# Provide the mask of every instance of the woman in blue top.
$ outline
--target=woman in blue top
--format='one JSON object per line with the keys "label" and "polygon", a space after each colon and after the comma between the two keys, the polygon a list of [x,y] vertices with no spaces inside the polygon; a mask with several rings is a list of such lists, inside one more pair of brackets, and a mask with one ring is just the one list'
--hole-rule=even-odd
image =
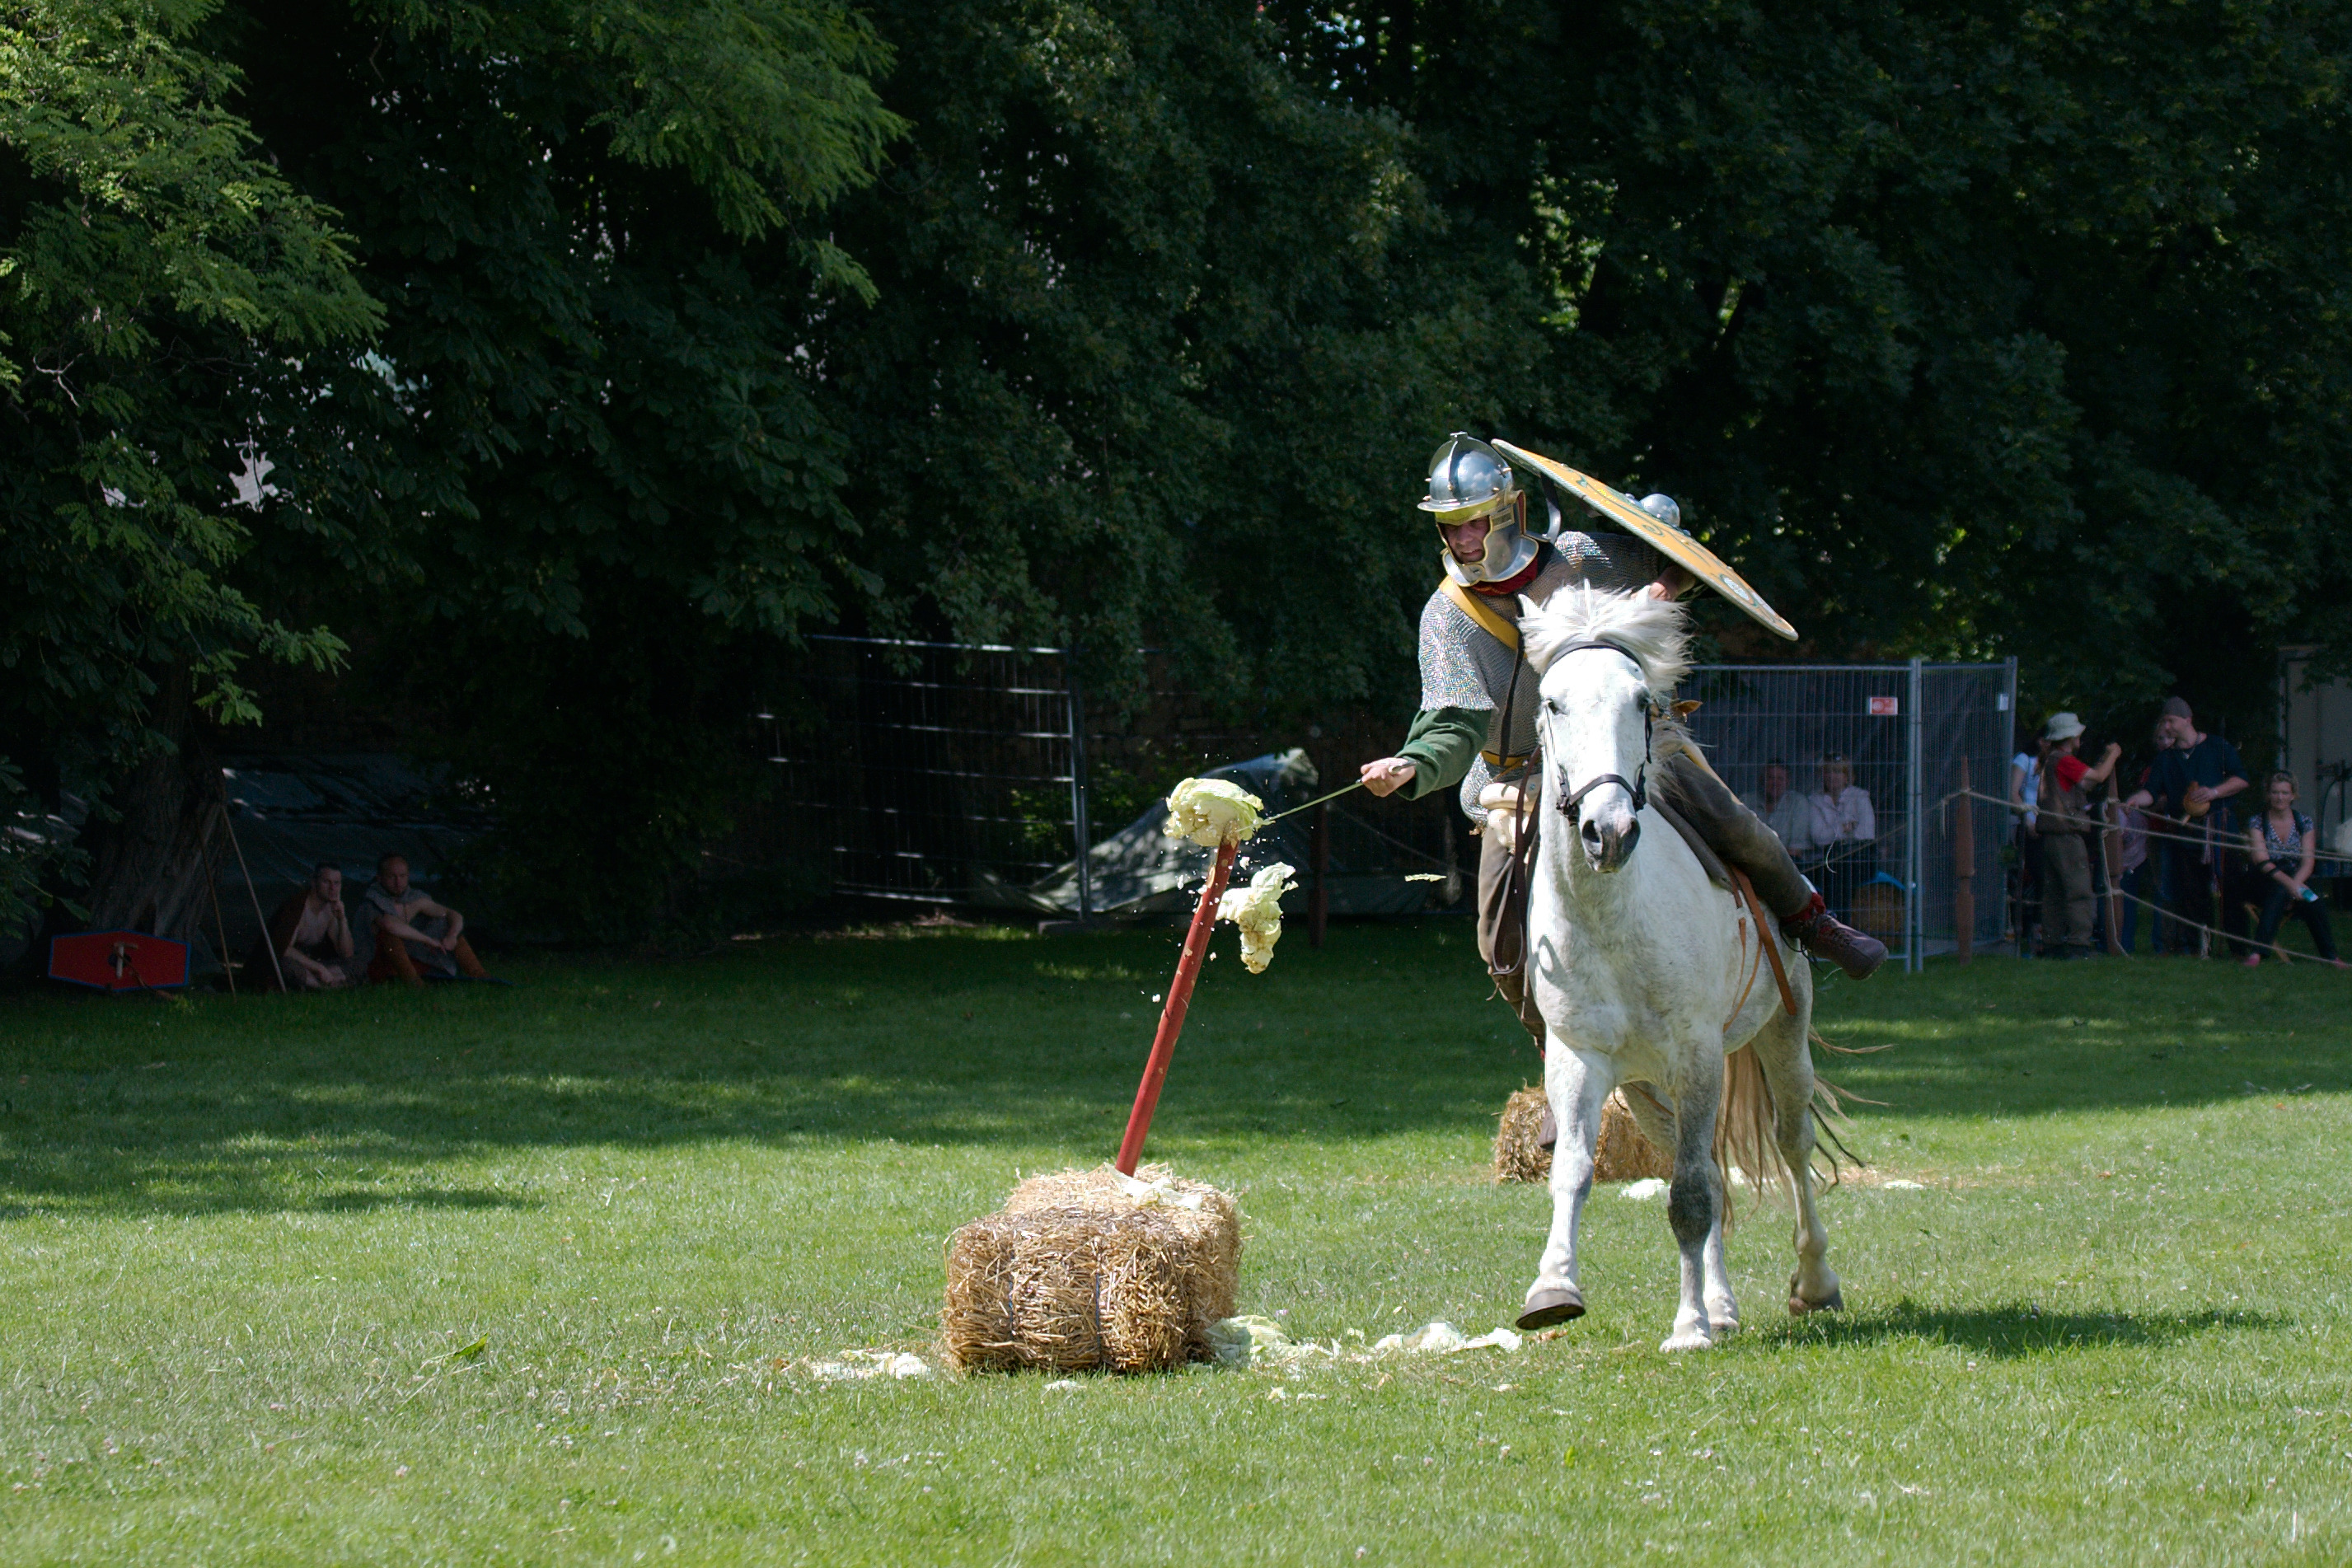
{"label": "woman in blue top", "polygon": [[[2315,834],[2311,819],[2294,810],[2298,786],[2291,771],[2272,772],[2266,784],[2266,808],[2247,830],[2250,875],[2268,883],[2256,938],[2264,947],[2273,943],[2284,915],[2290,909],[2304,919],[2320,958],[2345,968],[2336,953],[2326,906],[2308,885],[2315,862]],[[2250,968],[2261,964],[2261,952],[2249,952],[2242,962]]]}

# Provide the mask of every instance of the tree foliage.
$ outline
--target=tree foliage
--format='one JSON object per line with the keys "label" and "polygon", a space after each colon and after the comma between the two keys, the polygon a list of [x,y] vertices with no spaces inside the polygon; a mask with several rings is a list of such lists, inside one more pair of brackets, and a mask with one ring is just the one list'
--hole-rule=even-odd
{"label": "tree foliage", "polygon": [[[227,107],[236,75],[187,42],[210,5],[40,0],[0,10],[0,424],[9,432],[0,523],[0,665],[10,676],[0,692],[0,810],[30,803],[15,759],[30,758],[52,804],[60,787],[91,794],[154,744],[150,701],[173,672],[194,674],[194,700],[225,721],[254,716],[237,666],[250,651],[323,665],[341,646],[329,630],[289,628],[231,582],[226,573],[252,536],[226,508],[236,445],[250,433],[240,407],[302,355],[370,332],[381,313],[351,275],[332,214],[290,186],[255,152],[250,132]],[[14,839],[0,858],[0,925],[16,925],[57,858],[51,842]]]}
{"label": "tree foliage", "polygon": [[2352,227],[2344,93],[2352,11],[2291,0],[2230,5],[1754,5],[1644,0],[1570,14],[1448,2],[1373,15],[1273,6],[1301,70],[1412,122],[1448,217],[1501,268],[1527,257],[1542,296],[1543,364],[1509,410],[1512,423],[1605,472],[1685,497],[1687,516],[1825,649],[2020,655],[2031,687],[2052,702],[2116,712],[2183,687],[2260,727],[2281,641],[2345,642],[2346,559],[2340,544],[2351,353],[2342,254]]}

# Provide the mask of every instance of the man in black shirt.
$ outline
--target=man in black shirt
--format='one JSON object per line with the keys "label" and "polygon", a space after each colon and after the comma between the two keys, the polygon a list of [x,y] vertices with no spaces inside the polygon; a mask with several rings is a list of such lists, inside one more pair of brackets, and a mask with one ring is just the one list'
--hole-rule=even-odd
{"label": "man in black shirt", "polygon": [[2155,951],[2199,952],[2200,933],[2178,921],[2212,924],[2214,889],[2233,832],[2233,811],[2225,802],[2249,786],[2244,766],[2232,744],[2198,730],[2187,701],[2175,696],[2165,703],[2163,722],[2172,744],[2157,755],[2141,787],[2125,804],[2149,811],[2152,830],[2170,836],[2151,840],[2151,851],[2164,857],[2177,921],[2163,922],[2156,936]]}

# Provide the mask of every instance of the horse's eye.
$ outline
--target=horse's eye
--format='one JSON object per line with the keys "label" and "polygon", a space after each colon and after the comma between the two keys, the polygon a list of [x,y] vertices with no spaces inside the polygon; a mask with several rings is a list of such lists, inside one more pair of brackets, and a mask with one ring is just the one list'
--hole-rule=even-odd
{"label": "horse's eye", "polygon": [[1556,716],[1564,716],[1564,709],[1557,700],[1547,696],[1543,701],[1543,706],[1547,712]]}

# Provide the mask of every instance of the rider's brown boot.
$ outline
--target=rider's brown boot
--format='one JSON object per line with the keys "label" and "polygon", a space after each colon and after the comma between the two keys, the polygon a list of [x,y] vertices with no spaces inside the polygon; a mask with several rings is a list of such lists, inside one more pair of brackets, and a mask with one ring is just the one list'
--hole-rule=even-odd
{"label": "rider's brown boot", "polygon": [[1870,977],[1888,956],[1885,946],[1874,938],[1837,920],[1828,912],[1819,893],[1805,909],[1781,921],[1782,929],[1791,939],[1801,943],[1811,953],[1832,962],[1847,976],[1857,980]]}

